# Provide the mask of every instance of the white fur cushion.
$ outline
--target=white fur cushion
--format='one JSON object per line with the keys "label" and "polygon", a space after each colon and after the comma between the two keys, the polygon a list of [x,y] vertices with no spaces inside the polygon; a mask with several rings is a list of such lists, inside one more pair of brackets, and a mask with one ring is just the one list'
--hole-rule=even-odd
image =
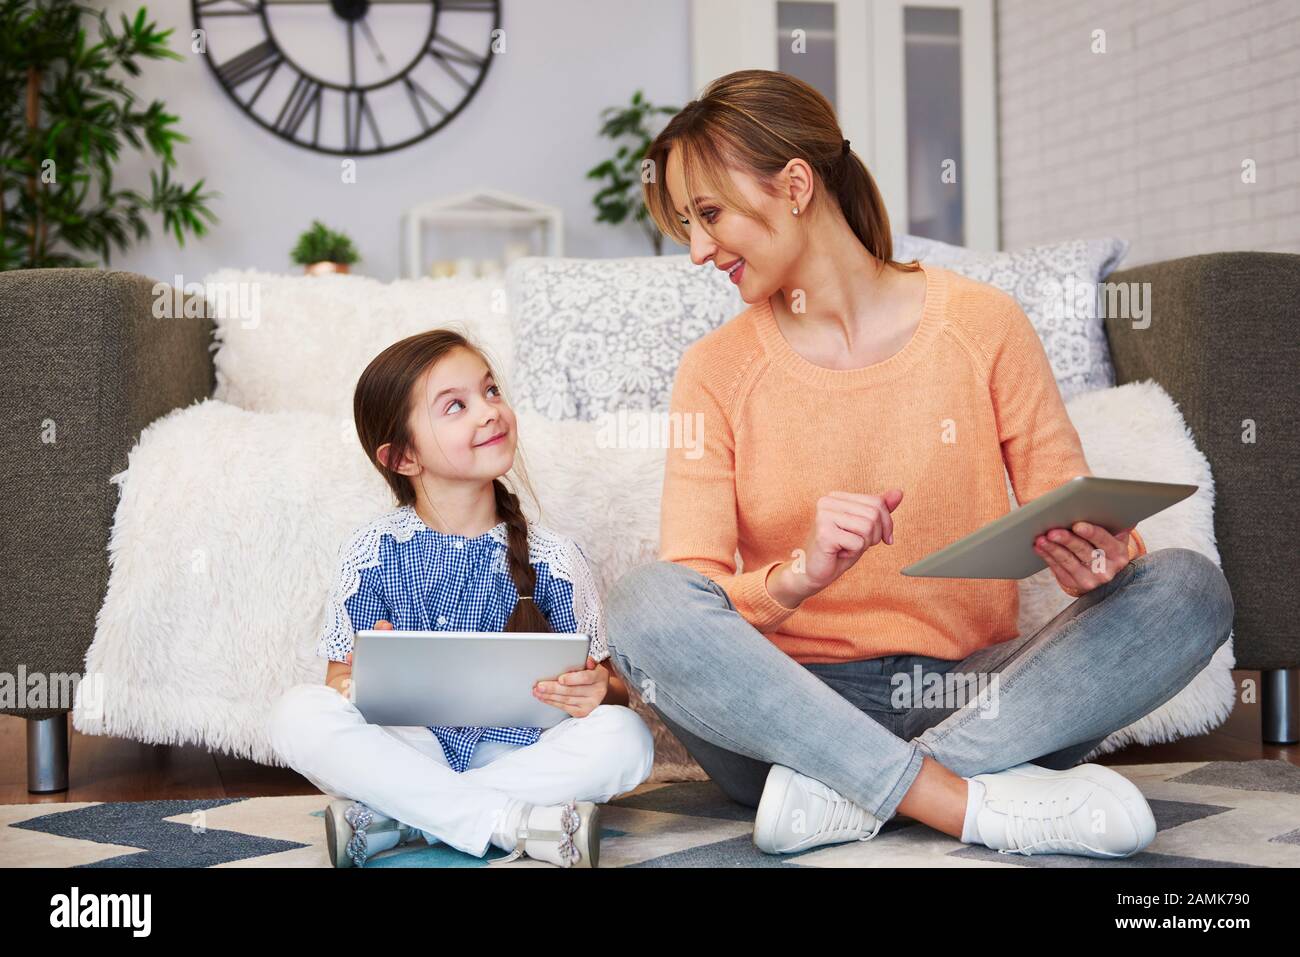
{"label": "white fur cushion", "polygon": [[[254,413],[211,398],[174,412],[147,427],[124,472],[113,478],[122,488],[110,543],[111,577],[85,668],[102,676],[102,714],[74,709],[74,726],[83,733],[119,735],[153,743],[193,742],[264,763],[277,763],[262,725],[273,698],[294,683],[322,680],[326,663],[313,654],[338,545],[354,527],[393,504],[387,487],[362,454],[354,433],[341,427],[337,415],[306,412]],[[578,540],[589,558],[602,596],[626,570],[657,557],[663,449],[602,447],[596,423],[552,420],[521,409],[518,423],[524,469],[543,504],[540,521]],[[1095,474],[1199,483],[1203,490],[1139,526],[1150,550],[1177,545],[1193,548],[1218,561],[1212,533],[1212,486],[1208,466],[1193,444],[1172,400],[1154,383],[1136,383],[1083,396],[1068,406]],[[1222,722],[1233,704],[1231,640],[1190,685],[1150,715],[1108,737],[1099,750],[1202,733]],[[1022,583],[1021,632],[1041,626],[1068,602],[1046,570]],[[636,705],[656,732],[656,780],[704,776],[648,708]]]}
{"label": "white fur cushion", "polygon": [[[383,282],[359,275],[331,274],[316,276],[274,274],[255,270],[222,269],[203,279],[215,325],[217,386],[212,397],[252,411],[306,410],[352,420],[352,389],[367,363],[388,345],[413,334],[440,327],[456,329],[482,347],[502,379],[511,379],[514,349],[502,278],[425,278]],[[244,296],[239,301],[258,306],[252,317],[235,308],[218,309],[219,294]]]}
{"label": "white fur cushion", "polygon": [[[1097,476],[1197,484],[1198,492],[1136,525],[1149,551],[1170,547],[1183,547],[1198,551],[1220,564],[1213,524],[1215,485],[1209,462],[1194,441],[1174,400],[1152,379],[1082,394],[1066,404],[1093,473]],[[1236,690],[1231,672],[1236,663],[1231,635],[1204,669],[1174,697],[1134,723],[1109,735],[1086,759],[1119,749],[1130,743],[1151,744],[1206,733],[1224,722],[1233,708]],[[1022,634],[1037,630],[1074,600],[1061,591],[1049,569],[1045,569],[1020,583],[1021,608],[1018,624]]]}

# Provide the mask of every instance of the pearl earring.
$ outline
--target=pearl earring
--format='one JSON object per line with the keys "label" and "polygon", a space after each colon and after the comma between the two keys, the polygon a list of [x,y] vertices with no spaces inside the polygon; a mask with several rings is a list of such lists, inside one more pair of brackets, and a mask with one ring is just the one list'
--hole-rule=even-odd
{"label": "pearl earring", "polygon": [[792,213],[797,216],[799,212],[799,208],[796,206],[792,208]]}

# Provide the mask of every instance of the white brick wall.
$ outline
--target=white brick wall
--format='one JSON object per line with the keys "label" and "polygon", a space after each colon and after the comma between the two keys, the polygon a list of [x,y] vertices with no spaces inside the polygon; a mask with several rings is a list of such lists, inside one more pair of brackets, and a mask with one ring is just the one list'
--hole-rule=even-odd
{"label": "white brick wall", "polygon": [[[1224,249],[1300,252],[1300,0],[997,0],[999,136],[1002,246],[1006,249],[1067,238],[1117,235],[1131,241],[1126,266]],[[1248,157],[1256,162],[1256,183],[1242,183],[1242,163]],[[1091,53],[1093,30],[1105,30],[1106,53]]]}

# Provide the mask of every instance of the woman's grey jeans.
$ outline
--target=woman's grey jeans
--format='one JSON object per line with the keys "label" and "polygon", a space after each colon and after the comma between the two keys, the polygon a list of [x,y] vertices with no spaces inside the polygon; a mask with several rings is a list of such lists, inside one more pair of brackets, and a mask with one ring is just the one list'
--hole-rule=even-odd
{"label": "woman's grey jeans", "polygon": [[1230,633],[1235,609],[1228,582],[1212,560],[1187,548],[1163,548],[1131,560],[1112,580],[1078,598],[1036,632],[988,646],[959,661],[916,655],[896,655],[839,663],[799,664],[742,617],[719,584],[687,566],[661,561],[634,568],[617,582],[605,601],[611,656],[621,675],[654,710],[721,789],[736,802],[756,807],[770,766],[779,763],[825,783],[884,821],[893,816],[928,755],[960,777],[1001,770],[1029,761],[1052,770],[1073,766],[1111,733],[1129,725],[1170,699],[1204,668]]}

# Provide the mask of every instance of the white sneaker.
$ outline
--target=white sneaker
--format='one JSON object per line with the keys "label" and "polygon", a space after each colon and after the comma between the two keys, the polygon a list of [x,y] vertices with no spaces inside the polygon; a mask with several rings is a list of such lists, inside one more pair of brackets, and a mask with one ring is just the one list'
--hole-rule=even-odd
{"label": "white sneaker", "polygon": [[515,849],[507,856],[491,860],[490,864],[508,863],[524,855],[563,867],[585,867],[594,868],[598,866],[600,831],[600,817],[599,806],[592,802],[571,800],[566,804],[547,806],[525,805],[515,837]]}
{"label": "white sneaker", "polygon": [[873,838],[884,822],[822,782],[775,763],[769,770],[756,813],[752,842],[762,851],[771,854],[795,852],[818,846]]}
{"label": "white sneaker", "polygon": [[1060,853],[1096,857],[1127,857],[1145,848],[1155,837],[1156,825],[1150,808],[1137,786],[1114,770],[1098,764],[1082,764],[1065,770],[1053,770],[1027,763],[1001,771],[972,776],[985,785],[985,794],[974,824],[983,844],[1002,853]]}

